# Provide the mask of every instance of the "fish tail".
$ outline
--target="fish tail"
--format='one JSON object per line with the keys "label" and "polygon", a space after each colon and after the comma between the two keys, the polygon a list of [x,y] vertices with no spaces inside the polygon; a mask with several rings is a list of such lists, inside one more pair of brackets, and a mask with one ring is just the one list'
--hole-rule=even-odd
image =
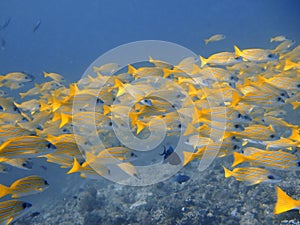
{"label": "fish tail", "polygon": [[233,172],[223,166],[224,171],[225,175],[225,179],[226,178],[233,176]]}
{"label": "fish tail", "polygon": [[2,150],[10,144],[11,142],[12,141],[8,140],[4,142],[0,145],[0,152]]}
{"label": "fish tail", "polygon": [[199,67],[204,67],[207,63],[207,59],[201,56],[199,56],[201,61],[201,66]]}
{"label": "fish tail", "polygon": [[234,152],[233,154],[234,158],[234,162],[232,163],[232,167],[234,167],[241,163],[245,162],[247,160],[247,156],[244,155],[237,152]]}
{"label": "fish tail", "polygon": [[285,71],[290,69],[296,66],[297,64],[288,59],[287,60],[286,58],[285,63],[283,70]]}
{"label": "fish tail", "polygon": [[61,128],[66,124],[69,122],[70,122],[71,118],[71,116],[67,114],[61,113],[61,122],[59,126],[59,128]]}
{"label": "fish tail", "polygon": [[145,128],[147,124],[141,121],[138,120],[136,121],[137,129],[136,133],[138,134]]}
{"label": "fish tail", "polygon": [[49,73],[48,73],[44,71],[43,74],[45,78],[49,77]]}
{"label": "fish tail", "polygon": [[291,134],[288,138],[292,140],[299,141],[300,139],[300,132],[299,128],[297,128],[299,129],[296,128],[292,129],[292,130]]}
{"label": "fish tail", "polygon": [[194,154],[195,153],[191,152],[184,151],[183,154],[184,158],[183,162],[183,166],[187,165],[188,163],[192,161],[195,157],[194,158]]}
{"label": "fish tail", "polygon": [[300,106],[299,102],[291,102],[292,106],[293,106],[293,110],[295,110]]}
{"label": "fish tail", "polygon": [[128,74],[132,74],[132,75],[136,74],[137,70],[137,69],[132,66],[133,65],[128,64]]}
{"label": "fish tail", "polygon": [[0,185],[0,198],[1,198],[9,194],[10,194],[10,188],[1,184]]}
{"label": "fish tail", "polygon": [[191,135],[189,134],[197,133],[197,129],[191,124],[193,123],[189,123],[187,126],[187,127],[183,135],[186,136]]}
{"label": "fish tail", "polygon": [[195,96],[197,96],[198,92],[198,91],[191,83],[189,86],[189,93],[188,93],[190,97]]}
{"label": "fish tail", "polygon": [[54,112],[62,106],[63,102],[59,100],[58,99],[53,97],[52,106],[52,112]]}
{"label": "fish tail", "polygon": [[231,107],[234,107],[240,102],[241,98],[242,97],[238,94],[239,93],[234,91],[232,95],[232,100]]}
{"label": "fish tail", "polygon": [[41,100],[39,101],[40,105],[40,111],[45,111],[51,108],[50,107],[50,106],[42,101]]}
{"label": "fish tail", "polygon": [[163,78],[166,78],[170,76],[173,72],[173,70],[167,68],[163,68]]}
{"label": "fish tail", "polygon": [[111,111],[111,107],[110,107],[106,105],[104,105],[103,108],[104,112],[102,113],[105,115],[109,114]]}
{"label": "fish tail", "polygon": [[293,209],[298,208],[300,207],[300,203],[289,196],[279,187],[276,187],[277,195],[277,200],[274,211],[275,214],[279,214]]}
{"label": "fish tail", "polygon": [[78,87],[77,87],[76,83],[73,83],[69,85],[70,92],[69,93],[69,97],[71,97],[75,96],[76,92],[78,91]]}
{"label": "fish tail", "polygon": [[22,100],[25,96],[26,98],[26,93],[19,93],[19,94]]}
{"label": "fish tail", "polygon": [[81,166],[77,160],[75,156],[74,159],[74,160],[72,168],[66,173],[69,174],[77,172],[81,169]]}
{"label": "fish tail", "polygon": [[242,55],[243,55],[241,50],[235,45],[234,46],[235,56],[238,57],[242,57]]}

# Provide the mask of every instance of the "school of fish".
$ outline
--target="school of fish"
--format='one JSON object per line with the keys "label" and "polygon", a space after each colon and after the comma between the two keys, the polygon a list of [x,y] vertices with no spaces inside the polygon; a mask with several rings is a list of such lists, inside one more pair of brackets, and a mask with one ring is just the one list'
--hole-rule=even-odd
{"label": "school of fish", "polygon": [[[208,153],[219,157],[233,157],[232,170],[223,166],[226,178],[232,177],[249,185],[264,183],[276,183],[280,185],[281,178],[276,174],[276,170],[300,170],[300,159],[296,156],[300,146],[300,132],[299,123],[289,121],[288,110],[299,111],[300,101],[300,45],[295,47],[294,42],[282,36],[271,38],[271,42],[280,42],[275,49],[244,49],[234,46],[232,52],[220,52],[205,58],[201,56],[197,59],[189,57],[175,65],[150,57],[144,66],[128,65],[124,68],[113,62],[93,68],[94,73],[82,78],[78,82],[69,84],[60,74],[44,72],[46,82],[38,84],[34,83],[34,76],[23,72],[12,72],[0,76],[0,173],[9,173],[9,166],[30,171],[32,158],[46,158],[47,162],[57,164],[64,168],[68,168],[68,174],[79,173],[82,178],[98,179],[99,174],[110,176],[112,165],[129,175],[139,179],[139,170],[134,166],[135,151],[123,145],[119,138],[120,133],[123,141],[134,142],[134,138],[156,141],[162,137],[155,136],[155,130],[165,129],[167,137],[184,137],[186,149],[179,153],[173,152],[173,148],[164,149],[164,159],[165,163],[186,165],[195,159],[200,160]],[[43,191],[50,185],[43,177],[32,175],[18,180],[9,185],[0,185],[0,197],[9,196],[13,199],[0,202],[0,224],[8,224],[23,215],[25,210],[31,207],[31,203],[17,199]],[[290,197],[280,187],[275,186],[278,199],[273,213],[278,214],[294,209],[300,210],[300,201]],[[218,35],[204,41],[207,43],[224,39],[225,35]],[[8,95],[14,90],[20,95],[16,98]],[[182,183],[189,179],[183,174],[178,182]],[[27,91],[19,93],[18,89],[28,87]],[[211,136],[212,131],[222,135]],[[101,138],[102,144],[98,144],[96,138]],[[113,128],[117,128],[118,136]],[[173,153],[180,156],[172,157]]]}

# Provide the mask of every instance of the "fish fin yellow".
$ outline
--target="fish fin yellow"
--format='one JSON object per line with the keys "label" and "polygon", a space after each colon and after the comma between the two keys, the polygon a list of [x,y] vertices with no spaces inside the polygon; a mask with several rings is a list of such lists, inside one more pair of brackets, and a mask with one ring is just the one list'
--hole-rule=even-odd
{"label": "fish fin yellow", "polygon": [[9,194],[10,194],[10,188],[1,184],[0,185],[0,198],[1,198]]}
{"label": "fish fin yellow", "polygon": [[106,115],[110,113],[111,111],[111,107],[110,107],[106,105],[104,105],[103,108],[103,115]]}
{"label": "fish fin yellow", "polygon": [[300,205],[299,201],[295,200],[286,194],[280,187],[276,187],[277,195],[277,200],[274,211],[275,214],[279,214],[293,209],[298,208],[300,207]]}
{"label": "fish fin yellow", "polygon": [[25,96],[26,98],[26,93],[19,93],[19,94],[22,100]]}
{"label": "fish fin yellow", "polygon": [[235,56],[238,57],[242,57],[242,55],[243,55],[241,50],[235,45],[234,46]]}
{"label": "fish fin yellow", "polygon": [[66,173],[69,174],[77,172],[81,169],[81,166],[77,160],[75,156],[74,158],[73,165],[71,169]]}
{"label": "fish fin yellow", "polygon": [[71,118],[71,116],[67,114],[62,113],[60,114],[61,118],[61,122],[59,126],[59,128],[61,128],[66,124],[70,122]]}
{"label": "fish fin yellow", "polygon": [[201,66],[199,67],[204,67],[207,63],[207,59],[201,56],[199,56],[201,61]]}
{"label": "fish fin yellow", "polygon": [[0,145],[0,151],[4,149],[5,147],[9,145],[11,141],[8,140],[6,141]]}
{"label": "fish fin yellow", "polygon": [[204,41],[206,45],[211,41],[209,39],[205,39]]}
{"label": "fish fin yellow", "polygon": [[53,97],[52,100],[52,112],[54,112],[61,107],[63,103],[61,103],[63,102],[57,99],[58,98]]}
{"label": "fish fin yellow", "polygon": [[240,102],[241,98],[242,97],[238,94],[239,93],[234,91],[232,95],[232,100],[231,107],[234,107],[235,106]]}
{"label": "fish fin yellow", "polygon": [[198,90],[193,86],[195,85],[190,84],[189,87],[189,93],[188,93],[190,97],[195,96],[197,96],[198,92]]}
{"label": "fish fin yellow", "polygon": [[70,89],[69,93],[69,97],[71,97],[75,96],[76,92],[78,91],[78,87],[77,87],[76,83],[73,83],[69,85],[69,89]]}
{"label": "fish fin yellow", "polygon": [[291,102],[292,106],[293,106],[293,110],[295,110],[300,106],[300,102]]}
{"label": "fish fin yellow", "polygon": [[225,179],[226,178],[233,176],[233,172],[223,166],[224,171],[225,175]]}
{"label": "fish fin yellow", "polygon": [[132,74],[132,75],[136,74],[137,70],[137,69],[132,66],[133,65],[128,64],[128,74]]}
{"label": "fish fin yellow", "polygon": [[50,106],[42,101],[41,100],[39,101],[40,105],[40,111],[45,111],[51,108],[50,107]]}
{"label": "fish fin yellow", "polygon": [[147,125],[147,124],[141,121],[138,120],[136,121],[137,129],[136,133],[139,134]]}
{"label": "fish fin yellow", "polygon": [[293,62],[289,59],[287,59],[286,58],[285,63],[283,70],[285,71],[290,69],[296,66],[297,66],[297,64]]}
{"label": "fish fin yellow", "polygon": [[299,128],[297,129],[292,129],[292,130],[291,134],[288,138],[292,140],[299,141],[300,139],[300,129]]}
{"label": "fish fin yellow", "polygon": [[122,81],[118,80],[120,79],[114,78],[114,84],[113,88],[118,88],[123,86],[123,85]]}
{"label": "fish fin yellow", "polygon": [[192,125],[194,124],[190,123],[187,125],[187,129],[186,127],[184,134],[182,135],[187,136],[191,134],[196,133],[199,131]]}
{"label": "fish fin yellow", "polygon": [[45,72],[43,72],[43,74],[45,78],[49,77],[49,73]]}
{"label": "fish fin yellow", "polygon": [[170,76],[173,72],[171,69],[167,68],[163,68],[163,78],[166,78]]}
{"label": "fish fin yellow", "polygon": [[194,154],[195,153],[191,152],[184,151],[183,154],[184,158],[183,162],[183,166],[187,165],[188,163],[192,161],[195,157],[194,158]]}
{"label": "fish fin yellow", "polygon": [[247,160],[247,156],[244,155],[240,153],[236,152],[233,153],[234,158],[234,162],[232,163],[232,167],[234,167],[240,164],[241,163],[245,162]]}

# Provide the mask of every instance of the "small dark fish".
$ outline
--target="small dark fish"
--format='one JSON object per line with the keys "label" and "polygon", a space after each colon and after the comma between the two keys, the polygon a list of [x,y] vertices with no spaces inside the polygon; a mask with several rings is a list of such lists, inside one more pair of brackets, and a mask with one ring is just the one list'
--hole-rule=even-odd
{"label": "small dark fish", "polygon": [[33,29],[33,32],[36,32],[40,26],[41,24],[41,22],[42,21],[38,20],[35,25]]}
{"label": "small dark fish", "polygon": [[1,25],[0,30],[3,30],[7,28],[11,21],[11,18],[8,18],[8,20],[6,20],[2,26]]}
{"label": "small dark fish", "polygon": [[180,174],[178,174],[174,176],[173,181],[178,183],[181,184],[189,180],[191,178],[189,176]]}
{"label": "small dark fish", "polygon": [[164,147],[163,145],[164,149],[163,153],[159,154],[162,156],[164,156],[163,161],[163,163],[170,163],[172,165],[179,165],[181,163],[181,159],[180,158],[177,154],[178,153],[175,153],[173,148],[170,146],[167,150],[165,146]]}

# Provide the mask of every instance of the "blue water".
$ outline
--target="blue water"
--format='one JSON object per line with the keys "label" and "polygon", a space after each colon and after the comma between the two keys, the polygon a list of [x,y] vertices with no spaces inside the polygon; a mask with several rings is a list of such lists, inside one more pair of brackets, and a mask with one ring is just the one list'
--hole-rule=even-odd
{"label": "blue water", "polygon": [[[40,77],[42,71],[54,71],[62,74],[73,82],[78,79],[92,61],[105,52],[119,45],[134,41],[142,40],[155,39],[174,42],[186,47],[199,54],[206,56],[212,53],[227,50],[231,51],[234,43],[242,48],[251,47],[267,47],[272,48],[276,44],[269,44],[270,36],[284,35],[296,41],[300,41],[300,21],[299,16],[300,4],[298,0],[281,1],[277,0],[258,0],[248,1],[244,0],[236,1],[232,0],[202,1],[197,0],[187,1],[174,0],[170,1],[137,1],[96,0],[82,1],[76,0],[54,1],[43,1],[31,0],[23,1],[13,0],[9,1],[1,0],[0,5],[0,25],[11,17],[11,22],[4,31],[0,31],[0,35],[6,42],[5,49],[0,51],[0,74],[16,70],[22,70]],[[203,40],[214,33],[224,33],[227,38],[220,42],[205,46]],[[42,21],[39,29],[33,34],[33,29],[38,20]]]}

